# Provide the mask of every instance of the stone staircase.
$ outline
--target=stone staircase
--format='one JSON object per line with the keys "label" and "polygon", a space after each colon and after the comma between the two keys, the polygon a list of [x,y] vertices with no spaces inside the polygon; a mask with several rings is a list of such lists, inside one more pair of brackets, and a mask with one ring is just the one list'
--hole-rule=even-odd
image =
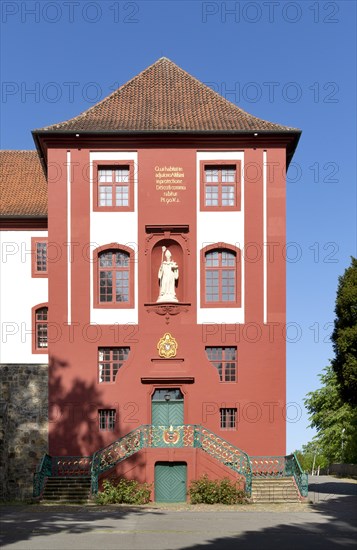
{"label": "stone staircase", "polygon": [[42,497],[42,502],[61,502],[82,503],[90,502],[91,482],[91,477],[80,477],[75,478],[65,477],[49,477],[46,482]]}
{"label": "stone staircase", "polygon": [[114,468],[120,463],[143,449],[152,448],[189,448],[199,449],[237,474],[245,478],[248,495],[252,486],[252,502],[275,503],[298,502],[308,497],[308,481],[307,474],[303,472],[295,454],[284,456],[251,456],[201,425],[164,426],[142,425],[89,456],[52,456],[45,454],[34,473],[33,488],[33,497],[47,501],[86,502],[98,492],[99,480],[104,473]]}
{"label": "stone staircase", "polygon": [[284,478],[272,478],[262,479],[253,477],[252,486],[252,501],[256,503],[295,503],[301,501],[301,497],[295,483],[293,478],[288,477]]}

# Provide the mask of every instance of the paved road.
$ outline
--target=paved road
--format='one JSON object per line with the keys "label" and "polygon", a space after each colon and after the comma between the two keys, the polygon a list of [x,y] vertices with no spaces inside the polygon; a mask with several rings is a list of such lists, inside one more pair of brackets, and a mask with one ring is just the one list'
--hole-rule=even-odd
{"label": "paved road", "polygon": [[349,480],[342,481],[326,476],[310,479],[310,495],[311,505],[261,505],[245,506],[235,510],[219,507],[212,510],[177,507],[173,509],[148,508],[100,507],[75,507],[11,506],[2,508],[2,548],[14,550],[62,550],[66,549],[87,550],[142,550],[200,549],[207,550],[265,549],[263,550],[289,549],[294,550],[356,548],[357,536],[356,521],[357,499],[357,483]]}

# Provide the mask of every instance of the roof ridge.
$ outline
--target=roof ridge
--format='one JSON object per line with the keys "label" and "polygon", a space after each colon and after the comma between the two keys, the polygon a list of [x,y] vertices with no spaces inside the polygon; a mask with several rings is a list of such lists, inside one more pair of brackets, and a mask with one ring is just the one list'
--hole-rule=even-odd
{"label": "roof ridge", "polygon": [[193,131],[213,132],[217,131],[254,132],[263,131],[280,132],[291,131],[300,132],[297,129],[263,119],[251,114],[232,102],[166,57],[161,57],[94,105],[72,118],[34,130],[34,134],[41,132],[70,132],[74,133],[89,132],[123,132],[141,131],[145,132],[170,131],[178,132]]}
{"label": "roof ridge", "polygon": [[35,149],[0,149],[0,153],[9,153],[13,152],[20,153],[24,152],[25,153],[34,153],[38,154],[38,151]]}

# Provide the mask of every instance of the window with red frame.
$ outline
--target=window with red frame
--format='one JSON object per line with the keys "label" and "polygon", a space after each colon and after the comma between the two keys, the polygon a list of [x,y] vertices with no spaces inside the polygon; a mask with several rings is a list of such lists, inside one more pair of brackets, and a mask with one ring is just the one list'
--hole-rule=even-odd
{"label": "window with red frame", "polygon": [[99,303],[129,303],[130,297],[129,279],[130,275],[130,256],[128,252],[115,250],[113,251],[103,251],[98,256],[99,282]]}
{"label": "window with red frame", "polygon": [[39,237],[31,237],[32,268],[31,266],[32,273],[32,277],[48,277],[48,245],[47,238]]}
{"label": "window with red frame", "polygon": [[98,169],[98,207],[107,207],[130,208],[130,165],[123,165],[115,167],[101,166]]}
{"label": "window with red frame", "polygon": [[204,207],[237,207],[237,171],[235,165],[205,165],[204,170]]}
{"label": "window with red frame", "polygon": [[217,369],[221,382],[235,382],[237,378],[237,347],[206,347],[206,353],[209,360],[213,366]]}
{"label": "window with red frame", "polygon": [[115,426],[116,414],[116,410],[114,409],[101,409],[98,411],[99,429],[99,430],[104,431],[113,431]]}
{"label": "window with red frame", "polygon": [[237,423],[237,409],[235,408],[221,408],[220,411],[220,428],[223,429],[232,430],[236,429]]}
{"label": "window with red frame", "polygon": [[48,307],[43,307],[35,310],[35,350],[43,350],[48,348]]}
{"label": "window with red frame", "polygon": [[218,249],[206,252],[205,257],[205,299],[206,303],[232,303],[236,302],[237,295],[236,282],[236,253],[232,251],[223,249]]}
{"label": "window with red frame", "polygon": [[41,273],[47,273],[47,242],[43,241],[41,242],[36,242],[35,245],[35,268],[36,272]]}
{"label": "window with red frame", "polygon": [[130,349],[129,347],[118,347],[114,348],[98,348],[98,355],[99,379],[99,383],[110,383],[114,382],[119,369],[123,366],[129,355]]}

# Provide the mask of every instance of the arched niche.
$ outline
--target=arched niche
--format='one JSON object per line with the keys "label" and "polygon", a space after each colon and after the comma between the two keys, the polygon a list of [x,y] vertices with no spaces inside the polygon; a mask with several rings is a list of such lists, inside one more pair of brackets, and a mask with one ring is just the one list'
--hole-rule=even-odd
{"label": "arched niche", "polygon": [[160,289],[158,274],[162,259],[162,247],[164,246],[170,250],[172,256],[172,260],[178,264],[179,268],[179,277],[177,282],[176,280],[176,295],[179,302],[184,302],[184,256],[182,247],[176,240],[169,238],[164,238],[155,243],[151,251],[151,302],[156,302],[158,298]]}

